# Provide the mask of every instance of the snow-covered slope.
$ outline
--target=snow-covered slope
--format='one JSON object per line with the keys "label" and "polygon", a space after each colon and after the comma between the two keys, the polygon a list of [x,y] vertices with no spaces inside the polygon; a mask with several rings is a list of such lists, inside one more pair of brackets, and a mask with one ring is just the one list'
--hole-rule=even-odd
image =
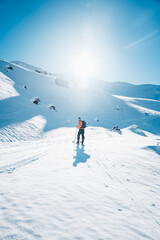
{"label": "snow-covered slope", "polygon": [[18,66],[30,71],[31,71],[45,75],[50,75],[52,74],[38,67],[33,66],[29,64],[23,63],[25,62],[17,61],[12,61],[11,63]]}
{"label": "snow-covered slope", "polygon": [[[37,72],[35,67],[19,62],[12,63],[0,60],[0,67],[0,175],[1,179],[0,184],[0,239],[29,240],[41,239],[50,240],[113,240],[117,239],[124,240],[160,240],[160,185],[159,181],[160,175],[159,159],[160,153],[160,137],[159,133],[160,119],[160,102],[154,90],[157,86],[148,89],[149,94],[145,95],[146,86],[137,86],[138,97],[134,92],[122,95],[112,88],[112,92],[101,83],[92,85],[89,89],[81,90],[74,86],[67,88],[64,82],[69,80],[57,81],[57,75],[44,74],[44,70]],[[75,145],[77,131],[75,127],[79,116],[89,122],[85,135],[85,146]],[[117,125],[122,131],[109,130]],[[35,98],[39,98],[40,102],[34,103]]]}
{"label": "snow-covered slope", "polygon": [[[93,126],[97,126],[111,128],[115,125],[119,125],[119,128],[124,128],[134,124],[145,130],[158,134],[159,133],[160,115],[159,101],[151,101],[148,99],[142,99],[134,101],[134,105],[129,101],[111,94],[101,86],[95,85],[95,87],[83,90],[76,88],[67,88],[56,84],[56,77],[52,76],[46,76],[27,69],[27,65],[23,64],[23,67],[10,63],[4,61],[0,61],[0,68],[3,74],[3,77],[10,78],[14,83],[14,88],[17,94],[16,96],[7,98],[0,102],[1,111],[0,114],[0,128],[13,124],[21,123],[31,119],[37,116],[41,116],[47,121],[43,131],[47,131],[59,127],[72,127],[77,125],[77,117],[80,116],[83,118]],[[33,104],[34,97],[38,97],[40,101],[38,105]],[[48,108],[52,105],[55,106],[56,111]],[[6,68],[10,65],[13,69],[13,70]],[[9,85],[13,88],[13,83]],[[3,88],[4,86],[4,80],[3,82]]]}

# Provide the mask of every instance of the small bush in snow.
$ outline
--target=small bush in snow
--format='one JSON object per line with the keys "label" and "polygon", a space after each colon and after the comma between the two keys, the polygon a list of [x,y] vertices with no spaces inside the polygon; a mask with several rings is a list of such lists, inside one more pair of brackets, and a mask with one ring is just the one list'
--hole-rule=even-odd
{"label": "small bush in snow", "polygon": [[13,70],[13,67],[10,65],[6,67],[9,68],[7,69]]}
{"label": "small bush in snow", "polygon": [[113,131],[111,130],[122,131],[117,127],[119,126],[115,126],[110,130]]}
{"label": "small bush in snow", "polygon": [[99,120],[100,119],[96,118],[93,120],[99,122]]}
{"label": "small bush in snow", "polygon": [[42,73],[42,71],[36,69],[35,71],[38,73]]}
{"label": "small bush in snow", "polygon": [[50,105],[49,108],[49,109],[57,111],[56,110],[56,109],[54,105]]}
{"label": "small bush in snow", "polygon": [[118,104],[115,109],[118,111],[122,110],[122,109]]}
{"label": "small bush in snow", "polygon": [[39,98],[35,98],[33,101],[34,104],[38,104],[40,101],[40,99]]}

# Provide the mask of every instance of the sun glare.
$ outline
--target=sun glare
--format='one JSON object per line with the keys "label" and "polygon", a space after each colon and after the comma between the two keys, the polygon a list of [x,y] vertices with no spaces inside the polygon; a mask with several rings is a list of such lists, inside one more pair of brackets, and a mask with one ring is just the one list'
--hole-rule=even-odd
{"label": "sun glare", "polygon": [[74,73],[75,73],[78,84],[78,85],[82,85],[83,83],[83,86],[87,87],[88,84],[90,79],[93,75],[94,70],[93,63],[92,59],[89,53],[87,52],[83,52],[76,60],[74,64]]}

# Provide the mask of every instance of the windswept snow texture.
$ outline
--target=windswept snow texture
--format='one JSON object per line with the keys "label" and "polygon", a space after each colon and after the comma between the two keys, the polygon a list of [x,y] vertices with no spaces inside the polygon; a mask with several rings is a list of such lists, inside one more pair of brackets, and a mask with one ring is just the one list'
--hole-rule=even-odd
{"label": "windswept snow texture", "polygon": [[[74,85],[63,84],[70,79],[58,79],[57,85],[57,75],[51,74],[39,68],[18,61],[11,63],[0,59],[0,177],[0,240],[35,240],[39,239],[48,240],[160,240],[160,234],[160,109],[159,86],[149,85],[131,86],[121,83],[105,84],[101,82],[93,84],[89,89],[81,90]],[[86,120],[89,124],[85,131],[85,146],[75,145],[77,131],[75,127],[79,116]],[[119,91],[113,87],[118,85]],[[122,89],[126,94],[122,94]]]}
{"label": "windswept snow texture", "polygon": [[62,128],[51,131],[42,139],[31,141],[0,143],[0,174],[1,178],[0,185],[1,192],[0,193],[1,204],[0,211],[0,239],[24,239],[28,240],[41,239],[69,240],[86,239],[96,240],[100,239],[145,240],[143,239],[159,240],[160,236],[160,185],[159,180],[160,174],[159,155],[149,148],[149,146],[155,146],[157,142],[156,136],[146,132],[146,137],[134,133],[128,129],[124,129],[122,135],[115,132],[111,132],[103,128],[89,127],[86,131],[86,144],[84,147],[80,146],[76,146],[71,142],[75,133],[75,128]]}

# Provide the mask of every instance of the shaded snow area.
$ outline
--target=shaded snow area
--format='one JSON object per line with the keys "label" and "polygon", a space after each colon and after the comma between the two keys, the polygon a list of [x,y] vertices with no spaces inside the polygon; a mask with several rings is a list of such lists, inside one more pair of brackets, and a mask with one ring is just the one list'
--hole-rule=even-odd
{"label": "shaded snow area", "polygon": [[[74,83],[70,84],[68,78],[58,76],[36,67],[18,61],[10,62],[0,60],[0,204],[0,240],[94,240],[160,240],[160,234],[160,95],[159,86],[149,85],[131,86],[126,83],[109,83],[96,82],[88,89],[78,89]],[[85,131],[85,146],[76,145],[78,117],[82,117],[89,124]]]}

